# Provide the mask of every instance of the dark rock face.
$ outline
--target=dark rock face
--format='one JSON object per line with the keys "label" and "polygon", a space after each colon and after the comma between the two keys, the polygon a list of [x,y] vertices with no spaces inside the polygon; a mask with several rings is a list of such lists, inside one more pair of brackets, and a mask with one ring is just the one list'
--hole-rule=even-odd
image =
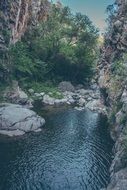
{"label": "dark rock face", "polygon": [[37,0],[39,1],[31,0],[1,0],[0,3],[0,45],[0,49],[2,49],[6,48],[8,44],[17,42],[28,28],[29,26],[33,26],[37,24],[40,20],[45,20],[47,16],[50,5],[48,1],[46,0]]}
{"label": "dark rock face", "polygon": [[[106,93],[106,98],[104,102],[109,102],[106,104],[108,112],[109,120],[111,124],[111,135],[115,142],[114,149],[113,148],[114,158],[110,169],[111,175],[111,181],[106,190],[123,190],[127,189],[127,184],[126,179],[127,173],[127,150],[125,144],[127,125],[127,87],[126,88],[127,74],[126,76],[127,71],[126,66],[127,62],[126,58],[125,53],[127,53],[127,0],[116,0],[115,4],[117,12],[113,16],[109,21],[109,30],[105,36],[105,42],[104,46],[101,50],[102,55],[100,61],[98,65],[99,74],[98,81],[101,91]],[[120,70],[117,60],[120,60],[124,69]],[[116,74],[116,69],[119,74]],[[102,95],[104,99],[105,98],[103,93]],[[116,65],[117,69],[113,66]]]}
{"label": "dark rock face", "polygon": [[11,73],[10,68],[12,63],[8,52],[9,47],[11,44],[15,44],[24,34],[29,28],[33,28],[35,26],[41,21],[42,21],[46,20],[49,13],[50,8],[50,4],[48,0],[0,0],[0,81],[7,82],[12,79],[9,78]]}

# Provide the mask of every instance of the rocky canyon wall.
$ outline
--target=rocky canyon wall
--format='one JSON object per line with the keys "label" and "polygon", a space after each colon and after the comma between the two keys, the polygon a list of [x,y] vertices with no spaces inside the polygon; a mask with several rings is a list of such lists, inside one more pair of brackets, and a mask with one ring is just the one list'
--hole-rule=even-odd
{"label": "rocky canyon wall", "polygon": [[111,126],[110,131],[111,129],[111,135],[115,142],[115,145],[113,149],[114,156],[110,170],[111,174],[111,179],[110,183],[107,188],[107,190],[127,190],[127,0],[116,0],[114,5],[109,7],[110,11],[108,31],[105,36],[105,43],[101,51],[101,57],[100,61],[98,65],[98,82],[100,89],[102,93],[103,102],[107,107],[109,122]]}
{"label": "rocky canyon wall", "polygon": [[8,44],[13,43],[13,44],[17,42],[21,37],[27,29],[30,26],[34,26],[40,21],[46,19],[47,16],[50,8],[50,4],[48,1],[48,0],[15,0],[1,0],[0,3],[0,49],[6,49]]}

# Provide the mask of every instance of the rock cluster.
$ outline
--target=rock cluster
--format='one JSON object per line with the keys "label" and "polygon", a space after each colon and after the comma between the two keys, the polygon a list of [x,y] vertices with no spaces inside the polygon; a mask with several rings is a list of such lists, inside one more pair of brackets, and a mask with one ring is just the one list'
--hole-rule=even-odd
{"label": "rock cluster", "polygon": [[[87,108],[93,111],[97,111],[106,114],[106,110],[100,97],[100,92],[97,85],[95,83],[90,86],[89,89],[85,89],[82,85],[79,85],[75,87],[70,82],[62,81],[58,86],[58,90],[56,93],[57,96],[60,96],[60,98],[55,98],[52,93],[53,92],[49,92],[47,95],[45,92],[37,93],[32,89],[30,89],[28,90],[31,95],[33,99],[39,100],[41,101],[43,105],[57,106],[66,105],[75,105],[75,109],[83,109]],[[78,88],[81,87],[83,88]]]}

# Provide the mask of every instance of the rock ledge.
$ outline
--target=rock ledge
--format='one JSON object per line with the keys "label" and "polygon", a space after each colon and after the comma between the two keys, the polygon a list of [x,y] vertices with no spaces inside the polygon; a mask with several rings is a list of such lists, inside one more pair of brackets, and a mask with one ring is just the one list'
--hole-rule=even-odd
{"label": "rock ledge", "polygon": [[41,117],[39,116],[33,111],[23,107],[23,106],[16,104],[0,104],[0,134],[11,136],[19,136],[25,134],[26,132],[35,131],[35,132],[40,131],[41,127],[45,124],[45,120]]}

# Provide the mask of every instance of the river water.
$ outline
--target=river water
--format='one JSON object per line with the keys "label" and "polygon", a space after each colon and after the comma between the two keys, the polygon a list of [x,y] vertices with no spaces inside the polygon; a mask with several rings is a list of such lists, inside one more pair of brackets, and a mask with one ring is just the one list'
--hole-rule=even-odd
{"label": "river water", "polygon": [[73,108],[69,108],[65,109],[56,109],[49,112],[43,111],[39,113],[43,114],[46,118],[46,124],[41,133],[31,133],[19,138],[10,139],[4,137],[0,137],[0,190],[99,190],[107,185],[109,178],[109,168],[111,160],[111,156],[112,142],[108,133],[107,128],[106,119],[100,115],[87,110],[81,111],[74,110]]}

